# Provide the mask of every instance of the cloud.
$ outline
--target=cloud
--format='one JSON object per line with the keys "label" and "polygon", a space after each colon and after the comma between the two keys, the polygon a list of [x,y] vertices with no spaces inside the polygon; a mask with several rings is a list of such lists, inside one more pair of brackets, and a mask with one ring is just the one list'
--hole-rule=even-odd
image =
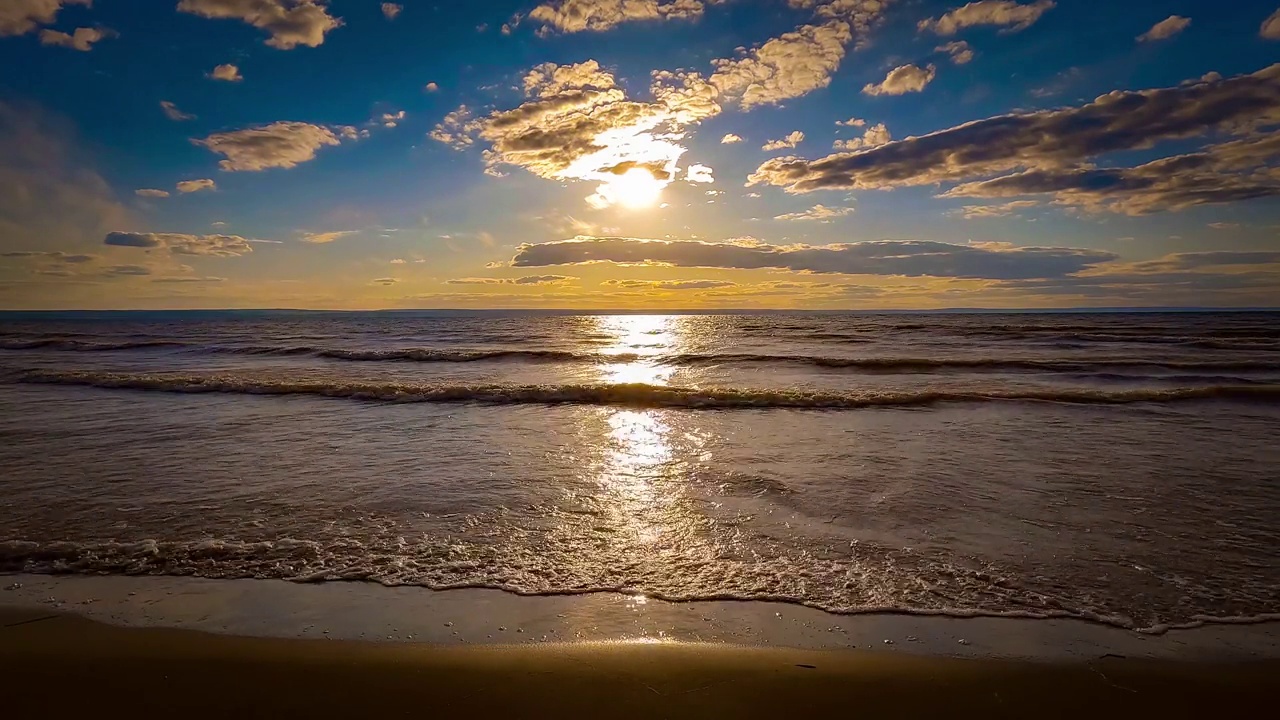
{"label": "cloud", "polygon": [[1273,40],[1280,39],[1280,9],[1278,9],[1262,23],[1259,34],[1263,38]]}
{"label": "cloud", "polygon": [[22,35],[41,25],[52,24],[56,19],[57,14],[63,6],[78,5],[89,6],[93,0],[5,0],[0,5],[0,37]]}
{"label": "cloud", "polygon": [[170,120],[177,121],[185,121],[195,119],[195,115],[185,113],[179,110],[174,103],[167,101],[161,101],[160,105],[164,113]]}
{"label": "cloud", "polygon": [[342,25],[342,21],[329,15],[325,6],[315,0],[181,0],[176,8],[180,11],[212,19],[238,19],[271,35],[266,45],[283,50],[289,50],[301,45],[315,48],[324,42],[326,33]]}
{"label": "cloud", "polygon": [[251,242],[242,237],[227,235],[197,235],[174,233],[111,232],[105,237],[104,244],[110,246],[166,250],[172,254],[226,257],[240,256],[252,252]]}
{"label": "cloud", "polygon": [[1114,91],[1080,107],[1011,114],[974,121],[923,136],[910,138],[857,152],[835,154],[814,161],[787,156],[766,161],[750,177],[749,184],[773,184],[794,193],[828,189],[883,189],[964,180],[1019,168],[1069,168],[1086,159],[1107,153],[1153,147],[1159,141],[1200,136],[1219,128],[1235,131],[1280,122],[1280,64],[1254,73],[1230,78],[1212,77],[1167,88],[1139,91]]}
{"label": "cloud", "polygon": [[867,122],[863,119],[854,117],[843,121],[836,121],[836,126],[857,127],[864,127]]}
{"label": "cloud", "polygon": [[848,151],[879,146],[891,142],[892,138],[891,134],[883,122],[866,128],[862,137],[838,140],[833,144],[833,149]]}
{"label": "cloud", "polygon": [[686,173],[686,178],[689,182],[700,183],[714,183],[713,169],[709,166],[698,164],[693,164],[688,169]]}
{"label": "cloud", "polygon": [[[706,3],[704,0],[551,0],[531,10],[528,18],[543,25],[538,34],[544,36],[553,30],[568,33],[609,30],[625,22],[692,18],[702,15]],[[713,3],[718,0],[705,0]]]}
{"label": "cloud", "polygon": [[600,184],[588,201],[600,208],[622,195],[617,188],[621,182],[655,196],[676,177],[677,162],[687,149],[676,142],[684,125],[720,111],[718,105],[707,104],[696,79],[669,73],[656,73],[654,79],[655,102],[631,101],[615,83],[613,76],[601,70],[595,60],[568,66],[540,65],[529,72],[523,84],[530,99],[515,109],[495,112],[476,120],[465,105],[446,116],[429,136],[461,150],[479,138],[490,145],[484,156],[490,171],[503,164],[521,167],[544,179],[592,181]]}
{"label": "cloud", "polygon": [[176,188],[179,192],[184,194],[197,192],[207,190],[217,190],[216,183],[211,179],[197,179],[178,182]]}
{"label": "cloud", "polygon": [[386,128],[394,128],[407,117],[406,111],[402,110],[392,113],[384,113],[373,122],[380,124]]}
{"label": "cloud", "polygon": [[731,281],[717,280],[657,280],[611,279],[601,283],[602,285],[628,289],[673,290],[696,290],[734,287],[739,284]]}
{"label": "cloud", "polygon": [[1176,15],[1172,15],[1156,24],[1146,32],[1136,38],[1140,42],[1156,41],[1167,39],[1179,34],[1192,23],[1189,18]]}
{"label": "cloud", "polygon": [[775,104],[828,86],[832,75],[838,68],[845,54],[845,46],[854,38],[849,23],[842,20],[835,20],[821,25],[806,25],[770,40],[741,58],[712,60],[715,70],[707,80],[719,93],[729,98],[736,98],[742,109],[747,110],[760,105]]}
{"label": "cloud", "polygon": [[528,286],[547,285],[559,285],[578,280],[578,277],[561,275],[536,275],[513,278],[495,278],[473,277],[457,278],[446,280],[446,284],[461,285],[524,285]]}
{"label": "cloud", "polygon": [[213,276],[198,277],[194,276],[167,276],[154,278],[149,281],[154,283],[175,284],[208,284],[225,282],[226,278]]}
{"label": "cloud", "polygon": [[1211,222],[1207,226],[1214,229],[1235,229],[1241,227],[1239,223],[1225,222]]}
{"label": "cloud", "polygon": [[381,10],[386,19],[393,20],[403,11],[403,6],[394,3],[385,2],[381,4]]}
{"label": "cloud", "polygon": [[90,51],[94,43],[106,38],[113,37],[117,34],[109,29],[84,27],[75,29],[73,35],[49,29],[45,29],[40,32],[39,38],[42,45],[64,47],[84,52]]}
{"label": "cloud", "polygon": [[385,286],[390,286],[399,283],[401,279],[390,277],[384,278],[378,278],[373,280],[372,283],[373,284]]}
{"label": "cloud", "polygon": [[424,86],[424,90],[429,93],[433,93],[439,91],[439,85],[435,82],[429,82]]}
{"label": "cloud", "polygon": [[761,150],[768,152],[784,149],[794,148],[805,139],[805,134],[800,131],[793,131],[782,139],[770,140],[760,148]]}
{"label": "cloud", "polygon": [[834,219],[850,215],[855,212],[855,208],[845,207],[833,208],[818,204],[808,210],[775,216],[774,220],[787,221],[818,221],[829,223]]}
{"label": "cloud", "polygon": [[240,72],[239,68],[233,64],[219,64],[206,76],[212,79],[227,82],[239,82],[244,79]]}
{"label": "cloud", "polygon": [[861,92],[872,96],[889,95],[900,95],[911,92],[920,92],[936,77],[936,67],[931,64],[923,69],[912,64],[908,64],[891,70],[880,84],[867,84]]}
{"label": "cloud", "polygon": [[315,244],[326,244],[358,233],[360,231],[352,230],[334,231],[315,233],[309,232],[302,235],[299,239],[300,242]]}
{"label": "cloud", "polygon": [[116,265],[103,268],[103,274],[110,276],[146,276],[150,275],[154,272],[150,267],[138,265]]}
{"label": "cloud", "polygon": [[945,193],[944,197],[1005,197],[1045,194],[1053,195],[1055,203],[1083,207],[1088,210],[1140,215],[1161,211],[1175,211],[1198,205],[1227,203],[1280,195],[1280,169],[1273,166],[1280,155],[1280,136],[1273,133],[1209,146],[1200,152],[1164,158],[1131,168],[1070,167],[1034,169],[1007,176],[959,185]]}
{"label": "cloud", "polygon": [[0,257],[22,259],[42,259],[71,264],[81,264],[95,262],[99,256],[92,254],[71,254],[61,251],[9,251],[0,253]]}
{"label": "cloud", "polygon": [[728,133],[723,136],[721,140],[721,144],[731,144],[740,143],[745,140],[740,136],[732,133]]}
{"label": "cloud", "polygon": [[135,195],[142,197],[159,198],[165,198],[171,196],[168,191],[157,189],[139,189],[135,191]]}
{"label": "cloud", "polygon": [[796,272],[870,275],[925,276],[982,279],[1021,279],[1062,277],[1117,258],[1115,254],[1101,250],[1054,247],[1016,247],[1001,245],[961,245],[923,241],[878,241],[817,246],[803,245],[771,245],[754,241],[720,242],[648,240],[622,237],[579,237],[569,240],[519,246],[511,264],[516,268],[603,262],[633,265],[661,265],[685,267],[792,270]]}
{"label": "cloud", "polygon": [[936,47],[935,51],[948,53],[953,64],[958,65],[963,65],[971,62],[974,58],[975,54],[970,45],[965,41],[953,41]]}
{"label": "cloud", "polygon": [[983,25],[1003,26],[1006,32],[1017,32],[1025,29],[1036,22],[1045,13],[1057,4],[1052,0],[1039,0],[1027,5],[1021,5],[1011,0],[980,0],[952,10],[936,19],[927,19],[920,22],[917,27],[922,31],[930,30],[941,36],[950,36],[967,27]]}
{"label": "cloud", "polygon": [[971,205],[963,207],[959,213],[964,219],[973,219],[1009,216],[1019,209],[1037,206],[1039,201],[1030,200],[1028,201],[1013,201],[1001,204],[991,205]]}
{"label": "cloud", "polygon": [[213,134],[202,140],[191,141],[227,158],[218,164],[225,171],[258,171],[274,168],[290,168],[313,159],[320,147],[340,145],[340,139],[329,129],[308,123],[283,121],[259,127]]}

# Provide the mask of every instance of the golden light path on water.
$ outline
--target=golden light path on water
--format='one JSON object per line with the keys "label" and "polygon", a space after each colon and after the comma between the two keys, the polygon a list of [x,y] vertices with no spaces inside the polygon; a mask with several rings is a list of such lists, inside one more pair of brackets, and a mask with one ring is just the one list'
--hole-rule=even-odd
{"label": "golden light path on water", "polygon": [[[685,489],[689,458],[700,458],[699,448],[705,440],[694,428],[675,429],[670,422],[671,415],[661,410],[601,408],[580,428],[585,440],[598,444],[595,466],[586,469],[597,489],[593,504],[600,513],[599,523],[608,530],[609,543],[626,555],[629,564],[639,569],[665,566],[700,550],[699,528],[706,519],[696,511]],[[620,357],[618,361],[599,364],[597,382],[612,384],[642,383],[652,385],[667,385],[675,369],[659,362],[662,355],[684,352],[690,328],[684,316],[624,315],[598,317],[596,331],[610,338],[610,344],[600,349],[602,354]],[[629,607],[638,608],[648,602],[644,595],[631,595],[626,600]],[[652,641],[656,638],[641,636],[640,641]]]}

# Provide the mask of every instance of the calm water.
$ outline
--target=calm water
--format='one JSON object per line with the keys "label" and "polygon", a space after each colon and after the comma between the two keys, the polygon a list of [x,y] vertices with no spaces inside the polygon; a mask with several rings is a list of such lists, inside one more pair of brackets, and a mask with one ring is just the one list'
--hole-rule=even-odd
{"label": "calm water", "polygon": [[1140,628],[1280,613],[1280,314],[570,316],[539,314],[136,313],[95,316],[0,316],[0,569],[370,581],[434,587],[495,587],[523,594],[614,590],[673,599],[739,598],[793,601],[837,612],[877,610],[1080,617]]}

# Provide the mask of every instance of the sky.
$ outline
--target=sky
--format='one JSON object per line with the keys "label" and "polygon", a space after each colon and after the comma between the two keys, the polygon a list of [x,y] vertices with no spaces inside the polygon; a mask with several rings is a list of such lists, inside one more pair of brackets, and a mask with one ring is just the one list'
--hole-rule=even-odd
{"label": "sky", "polygon": [[482,0],[472,2],[337,0],[4,0],[0,7],[0,309],[317,308],[845,309],[1279,306],[1280,281],[1280,0],[1133,0],[1122,3],[1073,0]]}

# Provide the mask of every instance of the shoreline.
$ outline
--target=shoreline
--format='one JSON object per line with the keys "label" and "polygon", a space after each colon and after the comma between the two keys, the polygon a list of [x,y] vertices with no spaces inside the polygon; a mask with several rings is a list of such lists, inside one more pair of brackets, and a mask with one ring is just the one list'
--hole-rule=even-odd
{"label": "shoreline", "polygon": [[1232,708],[1257,708],[1272,699],[1277,659],[1240,663],[1181,662],[1112,658],[1050,663],[987,659],[958,659],[844,650],[806,650],[691,643],[557,643],[537,646],[483,645],[444,647],[424,644],[241,637],[177,629],[118,627],[63,613],[2,609],[0,613],[0,675],[22,691],[6,699],[6,709],[21,717],[113,716],[254,717],[319,717],[462,713],[470,717],[563,717],[571,713],[615,718],[778,717],[794,713],[901,717],[1205,717]]}
{"label": "shoreline", "polygon": [[903,613],[833,614],[799,605],[758,601],[705,601],[677,603],[612,593],[530,596],[489,589],[432,590],[414,586],[390,587],[368,582],[297,583],[280,580],[224,580],[169,576],[0,574],[0,609],[48,614],[68,613],[124,628],[191,630],[233,636],[447,646],[528,645],[567,643],[695,643],[745,647],[781,647],[806,650],[860,650],[880,656],[912,655],[946,658],[999,658],[1066,663],[1109,656],[1161,661],[1234,662],[1280,659],[1280,622],[1214,623],[1154,635],[1085,620],[1060,618],[968,617]]}

